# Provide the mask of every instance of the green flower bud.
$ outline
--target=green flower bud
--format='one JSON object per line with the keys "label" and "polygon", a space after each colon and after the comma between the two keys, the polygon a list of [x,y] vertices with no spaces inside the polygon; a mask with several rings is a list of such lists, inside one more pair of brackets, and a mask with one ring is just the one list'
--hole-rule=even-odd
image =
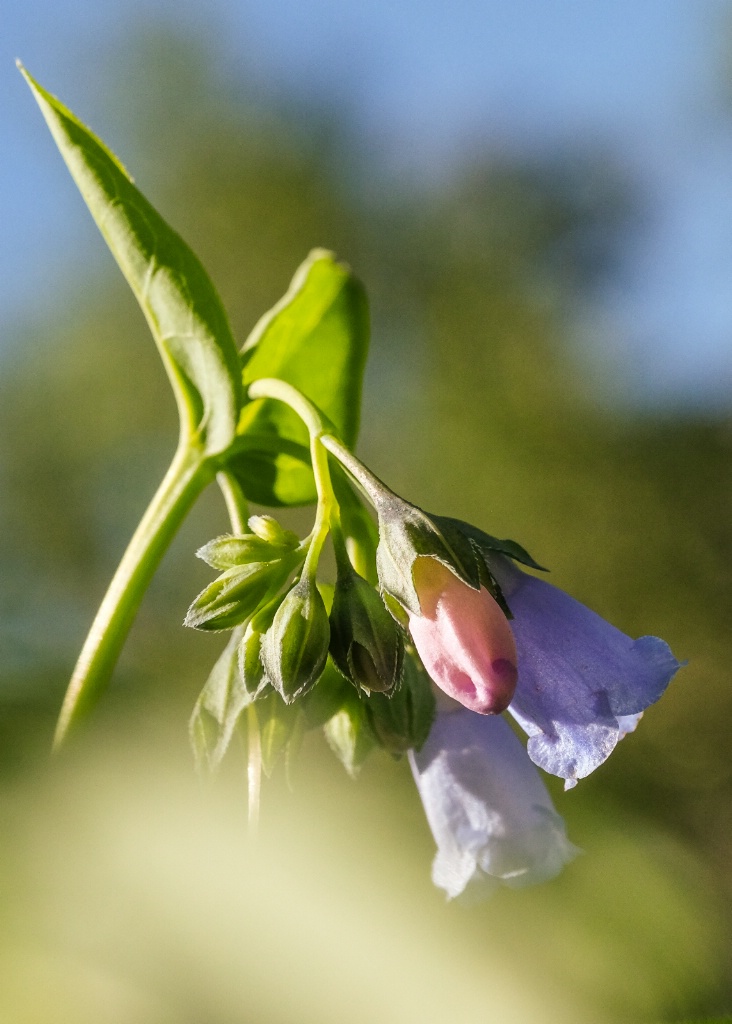
{"label": "green flower bud", "polygon": [[200,593],[189,608],[185,621],[185,625],[204,630],[220,630],[229,629],[243,622],[281,588],[300,560],[300,555],[295,552],[277,561],[252,563],[228,569]]}
{"label": "green flower bud", "polygon": [[325,723],[324,732],[327,742],[353,779],[357,776],[362,764],[375,745],[375,739],[368,722],[364,709],[364,705],[351,688],[350,693],[339,710]]}
{"label": "green flower bud", "polygon": [[264,669],[271,683],[289,705],[316,683],[324,669],[328,653],[330,630],[327,612],[322,598],[314,581],[308,578],[302,578],[285,597],[276,614],[273,623],[262,641],[261,656]]}
{"label": "green flower bud", "polygon": [[261,652],[262,642],[267,631],[271,626],[277,610],[283,600],[278,596],[257,613],[248,623],[238,649],[239,660],[238,665],[244,686],[253,699],[260,697],[270,683],[261,660]]}
{"label": "green flower bud", "polygon": [[358,573],[340,566],[338,574],[330,617],[331,635],[330,654],[341,673],[358,687],[368,692],[393,693],[400,683],[403,657],[403,638],[397,626],[378,593]]}
{"label": "green flower bud", "polygon": [[282,558],[283,554],[292,550],[292,546],[285,547],[271,543],[253,533],[240,535],[224,535],[210,541],[196,552],[197,556],[215,569],[226,570],[255,562],[268,562]]}
{"label": "green flower bud", "polygon": [[248,524],[253,533],[267,543],[286,549],[294,548],[300,542],[296,534],[289,530],[284,529],[274,517],[267,515],[257,515],[249,518]]}
{"label": "green flower bud", "polygon": [[413,748],[419,750],[429,734],[436,713],[436,703],[431,680],[411,649],[404,658],[403,681],[398,691],[390,698],[376,692],[362,702],[370,728],[381,746],[393,755],[400,755]]}

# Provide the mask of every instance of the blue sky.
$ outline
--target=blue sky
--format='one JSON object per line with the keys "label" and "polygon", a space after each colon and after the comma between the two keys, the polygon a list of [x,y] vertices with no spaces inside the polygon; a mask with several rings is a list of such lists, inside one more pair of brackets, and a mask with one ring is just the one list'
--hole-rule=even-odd
{"label": "blue sky", "polygon": [[[721,0],[375,0],[358,4],[334,0],[197,0],[114,0],[9,0],[0,18],[0,93],[3,98],[0,186],[0,325],[12,322],[30,297],[50,294],[59,276],[83,260],[92,231],[13,62],[19,56],[37,77],[87,119],[95,110],[95,88],[111,43],[137,19],[156,15],[220,32],[232,61],[279,89],[336,95],[346,101],[361,131],[380,147],[395,173],[438,175],[463,151],[492,144],[520,152],[555,151],[583,139],[611,151],[648,200],[649,218],[637,235],[618,280],[583,314],[582,327],[606,363],[624,365],[648,402],[731,404],[732,370],[732,114],[723,99],[724,42],[732,39],[732,3]],[[112,140],[114,125],[93,124]]]}

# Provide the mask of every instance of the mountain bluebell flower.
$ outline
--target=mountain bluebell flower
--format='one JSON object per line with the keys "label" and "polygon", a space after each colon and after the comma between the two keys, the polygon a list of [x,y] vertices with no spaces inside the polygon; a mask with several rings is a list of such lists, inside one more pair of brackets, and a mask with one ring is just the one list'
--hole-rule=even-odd
{"label": "mountain bluebell flower", "polygon": [[433,881],[453,899],[468,888],[471,895],[481,896],[500,884],[516,888],[553,878],[578,851],[566,838],[565,828],[538,773],[522,745],[504,718],[477,714],[455,705],[455,710],[439,712],[424,746],[418,751],[409,751],[410,764],[438,850],[432,868]]}
{"label": "mountain bluebell flower", "polygon": [[518,651],[518,682],[508,710],[529,737],[528,754],[539,767],[565,779],[565,788],[570,788],[606,760],[621,737],[634,729],[642,712],[660,698],[681,663],[676,660],[666,642],[650,635],[633,640],[573,598],[540,579],[521,572],[509,559],[496,553],[487,559],[512,613],[511,627]]}

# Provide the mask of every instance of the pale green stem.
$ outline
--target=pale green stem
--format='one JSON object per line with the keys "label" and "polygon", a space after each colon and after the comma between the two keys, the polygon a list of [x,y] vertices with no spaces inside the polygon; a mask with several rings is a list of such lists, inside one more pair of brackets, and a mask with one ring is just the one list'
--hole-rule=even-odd
{"label": "pale green stem", "polygon": [[240,535],[247,532],[248,511],[248,503],[240,484],[230,472],[223,470],[217,473],[216,479],[224,499],[233,532]]}
{"label": "pale green stem", "polygon": [[308,552],[303,570],[304,575],[314,578],[322,548],[329,531],[331,522],[338,513],[338,506],[333,490],[327,456],[321,444],[321,436],[331,428],[326,419],[315,406],[298,390],[284,381],[274,378],[262,378],[249,385],[248,394],[250,399],[269,398],[279,400],[291,407],[302,419],[309,431],[312,464],[318,498],[318,503],[315,522],[310,538]]}
{"label": "pale green stem", "polygon": [[379,503],[385,498],[397,496],[357,458],[350,451],[344,444],[331,434],[323,433],[319,439],[322,446],[328,450],[348,472],[356,482],[361,490],[374,507],[378,509]]}
{"label": "pale green stem", "polygon": [[192,504],[211,479],[214,473],[198,448],[181,447],[137,528],[110,584],[82,649],[65,696],[54,737],[54,749],[58,748],[69,733],[93,706],[109,680],[142,598],[163,555]]}
{"label": "pale green stem", "polygon": [[308,428],[311,436],[325,433],[332,428],[313,403],[308,400],[303,394],[291,385],[277,378],[262,378],[253,382],[248,389],[249,399],[271,398],[279,400],[290,406],[300,417]]}
{"label": "pale green stem", "polygon": [[319,435],[311,434],[311,456],[318,497],[318,503],[315,523],[313,528],[311,541],[302,574],[314,580],[320,555],[333,521],[338,519],[338,506],[331,483],[327,454],[320,441]]}

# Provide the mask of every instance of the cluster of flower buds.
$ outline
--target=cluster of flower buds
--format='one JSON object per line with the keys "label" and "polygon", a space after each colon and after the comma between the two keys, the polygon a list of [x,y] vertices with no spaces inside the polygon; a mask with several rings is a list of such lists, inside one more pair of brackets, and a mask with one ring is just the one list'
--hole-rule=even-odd
{"label": "cluster of flower buds", "polygon": [[192,727],[195,749],[213,767],[221,761],[241,713],[257,701],[258,725],[263,734],[264,769],[269,772],[277,756],[304,726],[324,725],[330,742],[352,773],[372,747],[378,744],[397,756],[423,744],[435,715],[435,702],[431,685],[402,626],[391,614],[377,588],[355,570],[340,526],[331,533],[337,563],[334,586],[317,581],[307,562],[314,536],[301,540],[267,514],[249,518],[249,533],[217,537],[197,552],[200,558],[222,573],[198,595],[189,610],[185,624],[206,631],[232,630],[231,640],[208,680],[194,713]]}
{"label": "cluster of flower buds", "polygon": [[[278,752],[307,726],[323,725],[330,743],[352,773],[375,744],[409,759],[438,848],[432,877],[453,897],[469,886],[523,885],[555,875],[575,853],[535,765],[564,779],[568,789],[606,760],[620,738],[634,729],[644,709],[658,699],[679,666],[667,645],[655,636],[633,640],[565,594],[517,566],[543,570],[517,542],[496,538],[460,520],[425,513],[387,488],[335,438],[324,433],[315,439],[332,458],[346,506],[341,510],[332,488],[320,487],[316,526],[303,542],[266,515],[249,519],[251,533],[215,539],[198,553],[222,573],[193,603],[186,622],[200,629],[234,629],[232,640],[211,675],[193,716],[194,739],[217,764],[243,710],[259,700],[257,717],[262,739],[262,763],[268,772]],[[331,532],[337,572],[334,587],[315,582],[319,556],[326,533]],[[352,529],[368,515],[345,480],[344,468],[376,510],[377,529]],[[525,749],[500,714],[507,710],[530,738]],[[215,723],[213,746],[206,737],[206,719]]]}

